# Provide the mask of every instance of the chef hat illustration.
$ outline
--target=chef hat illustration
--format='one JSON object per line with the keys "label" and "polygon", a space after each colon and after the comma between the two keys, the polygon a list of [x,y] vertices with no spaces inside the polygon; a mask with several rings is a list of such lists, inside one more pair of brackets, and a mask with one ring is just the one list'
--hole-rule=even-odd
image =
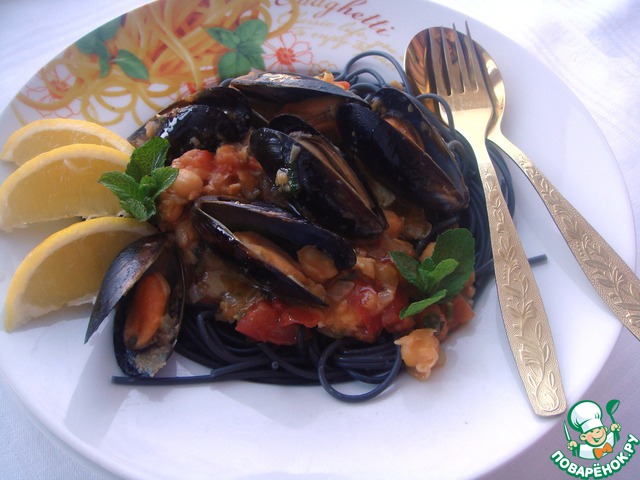
{"label": "chef hat illustration", "polygon": [[585,400],[577,403],[572,407],[568,414],[568,419],[573,429],[585,433],[595,428],[602,427],[604,426],[601,420],[602,416],[602,410],[598,404],[589,400]]}

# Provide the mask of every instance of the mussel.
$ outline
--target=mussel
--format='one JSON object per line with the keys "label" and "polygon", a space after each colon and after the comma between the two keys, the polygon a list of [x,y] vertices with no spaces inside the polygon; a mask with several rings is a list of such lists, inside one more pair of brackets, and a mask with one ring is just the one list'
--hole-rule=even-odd
{"label": "mussel", "polygon": [[324,300],[310,290],[303,273],[298,270],[294,260],[296,252],[306,246],[312,245],[332,259],[337,269],[351,268],[356,262],[355,252],[348,242],[341,237],[317,225],[273,205],[256,202],[250,203],[227,197],[205,196],[196,200],[193,209],[195,227],[203,241],[215,251],[223,254],[235,262],[261,289],[292,299],[316,305],[325,305]]}
{"label": "mussel", "polygon": [[195,95],[178,101],[160,112],[132,134],[128,140],[136,147],[140,146],[153,136],[169,139],[170,147],[167,157],[169,161],[194,148],[214,151],[223,143],[231,143],[240,141],[247,133],[250,127],[252,118],[252,111],[246,99],[241,93],[234,89],[226,87],[215,87],[201,91]]}
{"label": "mussel", "polygon": [[[262,128],[253,132],[250,139],[250,146],[252,153],[275,184],[300,213],[326,228],[346,237],[355,238],[370,238],[381,234],[387,227],[386,219],[374,197],[365,183],[336,146],[327,138],[310,128],[302,126],[291,126],[286,133],[270,128]],[[299,118],[296,123],[305,124]]]}
{"label": "mussel", "polygon": [[405,93],[393,88],[382,88],[370,98],[372,109],[355,104],[340,105],[337,112],[337,124],[345,142],[373,176],[381,183],[397,194],[403,194],[409,201],[417,203],[428,211],[441,212],[448,215],[466,208],[469,202],[469,193],[456,159],[438,131]]}
{"label": "mussel", "polygon": [[97,329],[106,316],[115,308],[113,332],[114,351],[119,366],[126,375],[134,377],[153,377],[166,362],[172,353],[176,342],[183,314],[185,299],[185,275],[180,253],[171,239],[162,233],[136,240],[120,252],[110,266],[105,276],[93,309],[85,339],[85,343]]}

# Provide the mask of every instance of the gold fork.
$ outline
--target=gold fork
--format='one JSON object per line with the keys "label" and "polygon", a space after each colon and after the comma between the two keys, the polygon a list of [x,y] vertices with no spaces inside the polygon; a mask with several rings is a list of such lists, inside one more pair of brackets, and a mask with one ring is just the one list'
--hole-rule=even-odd
{"label": "gold fork", "polygon": [[537,285],[506,203],[501,191],[497,175],[486,148],[485,140],[488,125],[493,113],[493,106],[483,78],[468,27],[466,36],[461,35],[454,29],[443,28],[427,29],[428,49],[426,64],[433,71],[436,92],[446,100],[451,108],[455,127],[469,142],[475,154],[483,186],[489,223],[498,298],[508,339],[529,400],[536,414],[546,416],[561,414],[566,408],[566,401],[550,328]]}

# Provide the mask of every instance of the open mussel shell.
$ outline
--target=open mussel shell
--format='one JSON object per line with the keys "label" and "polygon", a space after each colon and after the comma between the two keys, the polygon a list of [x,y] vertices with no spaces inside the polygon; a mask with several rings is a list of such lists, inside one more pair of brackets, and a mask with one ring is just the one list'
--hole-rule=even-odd
{"label": "open mussel shell", "polygon": [[315,245],[331,257],[338,268],[347,268],[355,264],[355,254],[348,243],[336,235],[303,219],[271,205],[246,203],[231,199],[211,196],[198,199],[193,206],[194,224],[203,241],[215,251],[223,254],[237,265],[255,282],[256,286],[271,293],[307,303],[325,306],[325,302],[292,277],[254,252],[251,248],[236,236],[234,232],[243,231],[252,231],[278,244],[279,247],[292,253],[306,245]]}
{"label": "open mussel shell", "polygon": [[116,256],[110,265],[104,277],[91,313],[85,337],[85,343],[89,340],[109,314],[123,297],[127,293],[158,258],[162,251],[167,247],[168,240],[162,233],[139,238],[127,246]]}
{"label": "open mussel shell", "polygon": [[370,238],[381,234],[387,227],[387,222],[375,198],[361,180],[361,176],[351,167],[338,148],[325,137],[300,131],[288,134],[269,128],[263,128],[252,132],[250,146],[252,153],[278,188],[296,208],[300,212],[314,222],[341,235],[352,238]]}
{"label": "open mussel shell", "polygon": [[392,88],[384,88],[371,98],[373,109],[363,108],[355,104],[348,104],[339,107],[337,114],[338,127],[348,147],[378,181],[409,201],[417,203],[427,210],[451,214],[466,208],[469,201],[469,194],[456,159],[437,130],[404,93]]}
{"label": "open mussel shell", "polygon": [[274,205],[260,202],[248,202],[228,197],[212,196],[205,196],[197,200],[197,207],[216,219],[232,231],[250,230],[268,238],[277,240],[278,245],[292,255],[305,246],[312,245],[331,257],[338,269],[348,269],[356,264],[356,256],[354,250],[346,239],[299,216],[286,211]]}
{"label": "open mussel shell", "polygon": [[[104,278],[92,311],[84,342],[89,339],[112,310],[117,309],[114,318],[114,348],[117,362],[124,373],[131,376],[153,376],[164,364],[172,352],[176,341],[184,306],[185,283],[183,267],[179,252],[171,240],[163,234],[157,234],[138,239],[123,249],[112,262]],[[142,349],[131,349],[124,337],[127,316],[133,304],[132,300],[143,277],[158,271],[169,285],[171,292],[161,328],[153,340]]]}
{"label": "open mussel shell", "polygon": [[[145,378],[152,377],[164,366],[174,350],[183,316],[186,291],[184,269],[179,251],[173,243],[165,237],[152,240],[160,245],[154,259],[128,292],[123,297],[117,306],[114,316],[113,341],[115,357],[120,368],[128,376]],[[167,291],[158,296],[158,291],[150,295],[142,288],[148,278],[155,278],[154,282],[161,281]]]}
{"label": "open mussel shell", "polygon": [[282,114],[274,117],[266,126],[271,129],[279,131],[286,134],[304,133],[310,135],[321,135],[319,131],[297,116],[288,114]]}
{"label": "open mussel shell", "polygon": [[246,99],[241,93],[234,89],[226,87],[214,87],[203,91],[191,97],[179,101],[162,111],[133,133],[128,139],[135,147],[139,147],[152,137],[156,136],[167,139],[171,143],[167,157],[169,161],[192,149],[200,149],[214,151],[223,143],[231,143],[241,141],[250,128],[252,117],[252,111]]}
{"label": "open mussel shell", "polygon": [[337,130],[335,126],[335,114],[337,106],[344,103],[357,103],[365,107],[369,106],[367,102],[357,95],[334,84],[315,77],[289,73],[252,72],[246,75],[236,78],[231,82],[231,86],[239,90],[248,98],[253,109],[269,121],[276,116],[282,114],[291,114],[303,119],[319,131],[335,140],[337,135]]}

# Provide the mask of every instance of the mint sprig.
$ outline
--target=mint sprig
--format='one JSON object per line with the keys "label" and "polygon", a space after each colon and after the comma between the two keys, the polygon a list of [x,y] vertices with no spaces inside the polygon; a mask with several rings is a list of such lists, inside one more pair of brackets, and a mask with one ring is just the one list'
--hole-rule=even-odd
{"label": "mint sprig", "polygon": [[403,252],[397,251],[388,252],[398,268],[402,276],[424,294],[424,298],[410,304],[400,311],[400,319],[419,313],[431,305],[438,303],[444,303],[451,300],[459,293],[474,269],[475,255],[475,241],[468,229],[458,228],[445,231],[437,237],[432,256],[420,262]]}
{"label": "mint sprig", "polygon": [[221,57],[218,64],[218,72],[219,80],[235,77],[246,74],[253,68],[265,71],[265,65],[262,57],[263,51],[261,44],[267,39],[268,27],[264,21],[257,19],[251,19],[239,25],[234,31],[221,27],[205,28],[209,35],[230,50]]}
{"label": "mint sprig", "polygon": [[124,172],[113,171],[102,174],[98,181],[113,192],[118,198],[123,209],[131,215],[141,221],[146,221],[156,214],[156,206],[155,202],[158,196],[174,182],[178,175],[179,169],[165,166],[166,157],[169,146],[169,141],[158,137],[153,137],[143,145],[133,151],[131,158]]}

